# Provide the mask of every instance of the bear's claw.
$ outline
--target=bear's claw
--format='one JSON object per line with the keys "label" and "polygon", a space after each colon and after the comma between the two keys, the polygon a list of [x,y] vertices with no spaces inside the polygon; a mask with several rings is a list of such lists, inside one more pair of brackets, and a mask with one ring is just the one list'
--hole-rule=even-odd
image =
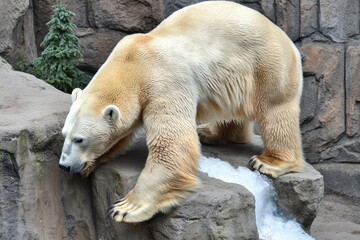
{"label": "bear's claw", "polygon": [[119,213],[119,211],[115,211],[115,212],[112,217],[115,218]]}
{"label": "bear's claw", "polygon": [[287,163],[285,163],[281,166],[274,166],[269,164],[271,163],[265,162],[263,161],[262,156],[256,156],[256,155],[250,158],[249,165],[252,169],[257,170],[261,173],[273,178],[275,178],[289,171],[284,171],[284,168],[285,170],[287,166],[285,164]]}
{"label": "bear's claw", "polygon": [[154,204],[152,204],[148,201],[143,201],[142,198],[136,198],[132,191],[127,196],[119,201],[116,202],[110,206],[108,210],[110,215],[115,221],[120,222],[125,222],[129,223],[134,222],[141,222],[147,220],[152,217],[155,213],[159,211],[158,207]]}
{"label": "bear's claw", "polygon": [[252,157],[251,158],[249,162],[249,166],[252,168],[253,168],[255,163],[256,163],[256,157],[254,156]]}

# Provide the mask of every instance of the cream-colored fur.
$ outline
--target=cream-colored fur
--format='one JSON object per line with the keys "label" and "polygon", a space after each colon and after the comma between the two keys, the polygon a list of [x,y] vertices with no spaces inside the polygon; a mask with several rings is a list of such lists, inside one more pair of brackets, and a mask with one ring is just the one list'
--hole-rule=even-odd
{"label": "cream-colored fur", "polygon": [[[301,171],[304,163],[302,152],[299,125],[299,106],[302,84],[302,72],[299,52],[285,33],[259,13],[241,5],[229,2],[216,1],[197,4],[178,11],[165,20],[154,30],[146,34],[135,34],[120,41],[104,64],[83,92],[74,91],[74,110],[71,110],[64,128],[64,135],[69,146],[79,144],[74,138],[84,137],[82,150],[74,150],[74,158],[71,153],[64,154],[63,162],[76,162],[77,157],[87,164],[82,174],[87,174],[94,169],[97,161],[106,161],[116,154],[125,150],[131,142],[132,136],[138,127],[143,124],[145,128],[149,153],[146,165],[139,178],[135,187],[122,200],[111,207],[111,215],[116,221],[137,222],[149,219],[158,211],[165,211],[185,197],[199,186],[199,181],[195,175],[200,155],[200,145],[197,130],[197,122],[206,122],[198,128],[201,141],[207,143],[248,142],[252,134],[252,121],[258,121],[265,148],[262,154],[254,157],[250,160],[251,165],[261,172],[275,177],[293,171]],[[88,148],[86,142],[94,142]]]}

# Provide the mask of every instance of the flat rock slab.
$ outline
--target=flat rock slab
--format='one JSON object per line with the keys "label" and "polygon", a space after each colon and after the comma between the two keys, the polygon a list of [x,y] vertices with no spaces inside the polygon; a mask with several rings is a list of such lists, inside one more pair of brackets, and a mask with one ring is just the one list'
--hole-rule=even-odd
{"label": "flat rock slab", "polygon": [[[111,239],[122,236],[122,239],[246,239],[258,239],[255,221],[254,199],[251,193],[241,186],[236,184],[226,183],[220,180],[209,178],[205,173],[199,173],[203,187],[179,207],[168,214],[159,214],[150,220],[144,223],[133,225],[113,222],[107,215],[106,211],[107,207],[124,196],[134,186],[139,175],[144,166],[147,154],[145,140],[141,138],[126,155],[121,156],[97,169],[92,178],[93,188],[93,201],[95,208],[95,215],[98,237],[102,239]],[[304,172],[287,174],[276,179],[273,182],[277,192],[279,203],[286,211],[294,216],[308,232],[317,213],[324,189],[323,176],[307,163]],[[232,144],[224,146],[202,146],[203,155],[209,157],[216,157],[228,162],[235,167],[246,166],[251,156],[262,151],[263,145],[259,136],[255,136],[250,144]]]}
{"label": "flat rock slab", "polygon": [[99,239],[170,239],[174,240],[187,239],[258,239],[258,235],[255,220],[255,201],[253,195],[246,189],[240,185],[227,183],[216,179],[210,178],[205,173],[198,173],[202,182],[202,186],[199,191],[183,202],[181,206],[173,210],[167,214],[158,214],[150,220],[146,222],[138,224],[125,224],[115,222],[108,217],[106,210],[108,206],[125,195],[134,186],[139,175],[144,166],[147,154],[146,144],[142,138],[127,154],[100,167],[92,176],[94,213],[98,236]]}

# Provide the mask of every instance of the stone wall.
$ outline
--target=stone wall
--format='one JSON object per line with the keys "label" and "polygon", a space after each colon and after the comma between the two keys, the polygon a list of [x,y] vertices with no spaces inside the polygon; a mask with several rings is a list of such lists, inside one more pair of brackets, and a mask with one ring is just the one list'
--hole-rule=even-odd
{"label": "stone wall", "polygon": [[[298,46],[303,57],[304,85],[301,119],[304,151],[308,162],[312,163],[327,162],[360,162],[360,76],[356,72],[360,65],[360,41],[359,37],[360,27],[360,9],[359,0],[235,0],[261,12],[283,29]],[[90,0],[67,1],[70,10],[76,13],[75,22],[78,27],[77,33],[85,47],[84,61],[82,67],[90,71],[96,71],[105,60],[112,49],[119,40],[129,34],[140,32],[148,32],[165,18],[173,12],[185,6],[199,2],[201,0],[106,0],[102,1]],[[0,55],[13,64],[18,56],[29,59],[34,58],[34,45],[38,46],[47,32],[46,22],[50,19],[52,6],[57,0],[19,0],[15,1],[5,0],[0,3],[0,20],[5,16],[9,16],[0,27]]]}

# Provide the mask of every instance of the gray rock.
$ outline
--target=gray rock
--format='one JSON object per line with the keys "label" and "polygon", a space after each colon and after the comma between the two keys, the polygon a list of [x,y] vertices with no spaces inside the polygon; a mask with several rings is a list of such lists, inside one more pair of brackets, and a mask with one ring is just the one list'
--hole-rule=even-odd
{"label": "gray rock", "polygon": [[316,31],[317,31],[318,27],[318,13],[319,9],[318,4],[318,0],[302,0],[301,2],[300,0],[301,15],[300,19],[301,25],[300,23],[301,28],[300,31],[301,31],[300,35],[301,37],[305,37],[310,35]]}
{"label": "gray rock", "polygon": [[89,180],[83,180],[78,176],[61,173],[57,163],[61,149],[62,139],[60,132],[66,115],[70,105],[70,96],[59,91],[31,75],[14,71],[5,63],[0,66],[0,87],[1,91],[0,100],[0,227],[0,239],[65,239],[69,240],[80,239],[95,239],[95,234],[91,208],[91,198]]}
{"label": "gray rock", "polygon": [[[166,16],[168,16],[174,12],[187,6],[202,2],[207,0],[167,0],[166,11]],[[237,3],[239,3],[258,11],[262,11],[262,6],[260,6],[260,4],[261,0],[228,0]],[[265,5],[265,8],[263,9],[269,10]]]}
{"label": "gray rock", "polygon": [[306,76],[308,77],[304,77],[303,84],[303,89],[304,89],[301,100],[301,106],[300,123],[303,124],[312,121],[316,115],[316,111],[318,99],[318,82],[315,76]]}
{"label": "gray rock", "polygon": [[34,2],[33,0],[34,8],[33,10],[35,18],[34,24],[35,26],[35,34],[36,38],[35,39],[38,50],[40,50],[40,45],[49,30],[47,25],[45,24],[50,21],[51,17],[54,13],[53,11],[53,7],[56,3],[56,0],[35,0]]}
{"label": "gray rock", "polygon": [[30,60],[37,56],[35,41],[34,26],[33,24],[34,18],[32,7],[32,1],[24,0],[13,1],[11,0],[2,0],[0,3],[0,55],[5,58],[11,63],[15,63],[17,60],[22,59],[29,61]]}
{"label": "gray rock", "polygon": [[199,174],[203,184],[202,188],[182,205],[177,209],[169,214],[165,215],[158,215],[150,221],[149,227],[155,239],[172,239],[176,240],[189,239],[258,239],[258,235],[255,222],[255,202],[254,198],[246,189],[239,185],[226,183],[216,179],[210,178],[204,174]]}
{"label": "gray rock", "polygon": [[294,41],[298,40],[300,36],[300,1],[298,0],[277,0],[276,2],[276,6],[275,10],[276,14],[276,23],[281,29],[285,31],[290,38]]}
{"label": "gray rock", "polygon": [[96,72],[99,67],[104,63],[117,43],[124,37],[128,35],[120,31],[109,30],[105,28],[100,29],[86,28],[81,28],[77,30],[77,35],[79,36],[81,43],[86,47],[84,50],[84,56],[85,61],[79,64],[83,68],[91,71]]}
{"label": "gray rock", "polygon": [[352,197],[360,198],[360,165],[352,163],[321,163],[312,165],[324,176],[325,186],[325,190],[328,191],[334,192]]}
{"label": "gray rock", "polygon": [[88,0],[89,14],[89,19],[90,25],[99,28],[104,28],[126,32],[148,32],[159,24],[165,18],[165,0],[158,1],[154,0],[137,0],[133,1],[119,0],[105,0],[101,1],[93,0]]}
{"label": "gray rock", "polygon": [[[359,133],[360,123],[360,86],[359,75],[360,61],[359,57],[360,53],[360,41],[355,41],[350,43],[346,51],[346,92],[347,96],[346,101],[346,132],[348,136],[353,137],[357,133]],[[359,154],[359,148],[358,151]]]}
{"label": "gray rock", "polygon": [[147,152],[145,142],[141,139],[126,156],[120,157],[100,167],[94,174],[92,178],[93,188],[93,201],[95,208],[95,219],[97,228],[98,238],[103,239],[113,239],[117,238],[126,239],[200,239],[257,239],[258,237],[255,220],[255,203],[252,194],[240,185],[225,183],[219,180],[210,178],[202,173],[198,173],[202,181],[202,186],[199,191],[183,202],[181,206],[166,214],[159,214],[147,222],[134,225],[125,224],[113,222],[107,215],[106,209],[111,204],[125,195],[134,186],[139,175],[145,163]]}
{"label": "gray rock", "polygon": [[304,172],[300,173],[293,173],[287,174],[273,181],[277,192],[280,206],[297,219],[308,233],[309,232],[312,224],[318,213],[321,201],[324,195],[324,181],[323,176],[310,165],[306,163]]}
{"label": "gray rock", "polygon": [[[303,146],[306,158],[308,162],[314,163],[324,159],[330,159],[337,156],[323,155],[325,151],[334,147],[345,131],[345,116],[344,112],[345,106],[345,90],[344,81],[338,79],[344,79],[345,75],[344,62],[344,47],[340,44],[331,44],[327,43],[303,41],[298,47],[303,57],[303,69],[305,76],[310,76],[305,79],[303,93],[302,106],[309,109],[303,110],[302,117],[303,122],[301,128],[303,139]],[[315,111],[313,119],[311,121],[312,109]],[[304,117],[310,117],[305,121]]]}
{"label": "gray rock", "polygon": [[346,42],[349,37],[359,34],[359,17],[360,19],[359,10],[359,0],[345,0],[341,1],[335,0],[320,0],[319,3],[320,15],[319,19],[320,29],[322,33],[330,37],[333,41],[338,42]]}
{"label": "gray rock", "polygon": [[275,9],[275,0],[268,0],[266,1],[260,1],[261,7],[261,12],[273,22],[275,23],[276,22]]}
{"label": "gray rock", "polygon": [[152,239],[151,234],[146,223],[136,224],[123,224],[112,221],[107,212],[107,208],[126,194],[134,186],[141,171],[145,164],[144,160],[146,155],[145,149],[133,148],[135,149],[124,157],[119,157],[120,159],[112,161],[98,168],[92,176],[92,191],[93,195],[94,217],[97,233],[97,237],[104,240],[109,239]]}

